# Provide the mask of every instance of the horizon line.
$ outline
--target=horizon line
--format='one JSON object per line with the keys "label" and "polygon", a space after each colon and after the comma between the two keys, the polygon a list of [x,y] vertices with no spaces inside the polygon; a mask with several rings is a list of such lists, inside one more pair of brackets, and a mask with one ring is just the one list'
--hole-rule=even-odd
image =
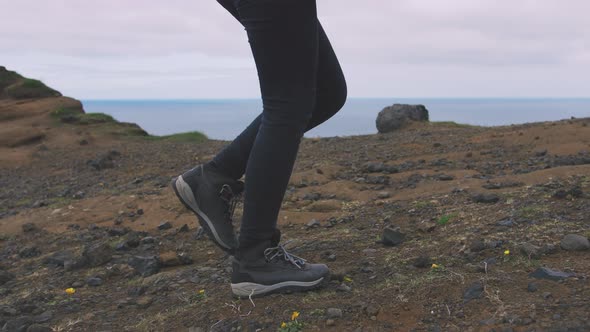
{"label": "horizon line", "polygon": [[[524,100],[528,99],[532,100],[565,99],[590,99],[590,96],[576,96],[572,97],[568,96],[545,96],[509,97],[495,96],[497,97],[462,97],[457,97],[348,97],[347,100],[355,99],[357,100],[362,99],[366,100],[370,99],[374,100],[395,99],[452,99],[487,99]],[[247,101],[261,100],[261,97],[237,97],[221,98],[223,97],[215,98],[194,98],[189,98],[79,98],[79,100],[88,101],[198,101],[206,101],[204,100],[218,101],[222,100],[238,101],[249,100]]]}

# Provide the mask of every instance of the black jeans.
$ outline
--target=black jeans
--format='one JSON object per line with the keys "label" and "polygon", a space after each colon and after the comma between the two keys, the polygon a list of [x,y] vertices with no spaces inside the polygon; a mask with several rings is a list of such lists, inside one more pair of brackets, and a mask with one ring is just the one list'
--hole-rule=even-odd
{"label": "black jeans", "polygon": [[317,18],[316,0],[218,0],[245,27],[258,72],[264,110],[239,136],[217,154],[209,164],[238,180],[245,173],[244,209],[239,240],[240,250],[276,236],[277,219],[303,134],[331,117],[343,107],[347,94],[347,87],[340,65],[329,41]]}

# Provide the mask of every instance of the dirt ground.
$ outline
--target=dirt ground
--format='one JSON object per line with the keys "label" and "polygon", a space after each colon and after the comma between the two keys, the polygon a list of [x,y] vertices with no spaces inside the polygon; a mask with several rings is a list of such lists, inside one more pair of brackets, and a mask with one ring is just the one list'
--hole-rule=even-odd
{"label": "dirt ground", "polygon": [[[97,125],[37,125],[45,136],[21,146],[3,146],[0,173],[0,327],[11,332],[31,326],[62,331],[277,331],[296,311],[305,331],[590,331],[590,251],[582,247],[590,232],[590,118],[497,127],[480,127],[443,123],[419,124],[391,134],[304,139],[278,221],[285,240],[291,240],[292,252],[311,261],[327,263],[333,272],[331,283],[318,291],[293,294],[279,294],[257,299],[233,299],[229,287],[230,259],[199,233],[195,217],[178,202],[168,185],[170,178],[210,158],[228,142],[211,140],[199,144],[104,136]],[[158,269],[142,276],[132,261],[138,257],[158,265]],[[385,228],[404,235],[403,243],[392,246],[382,242]],[[568,234],[578,235],[582,248],[575,250],[562,242]],[[544,267],[558,274],[541,276]],[[237,228],[241,213],[239,205],[235,216]]]}

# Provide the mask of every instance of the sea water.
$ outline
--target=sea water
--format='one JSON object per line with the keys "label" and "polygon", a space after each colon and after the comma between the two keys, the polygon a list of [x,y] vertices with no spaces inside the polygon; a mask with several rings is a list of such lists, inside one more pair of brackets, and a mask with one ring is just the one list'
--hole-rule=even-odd
{"label": "sea water", "polygon": [[[590,98],[512,99],[506,98],[379,98],[349,98],[344,108],[327,121],[306,133],[304,137],[324,137],[373,134],[377,132],[375,122],[378,112],[385,107],[395,103],[424,104],[429,111],[431,121],[451,121],[467,124],[491,126],[566,119],[572,117],[590,117]],[[85,112],[99,112],[109,114],[120,121],[136,123],[152,135],[165,135],[190,131],[199,131],[205,133],[209,138],[227,140],[235,138],[262,110],[262,102],[256,99],[219,99],[215,100],[83,100]]]}

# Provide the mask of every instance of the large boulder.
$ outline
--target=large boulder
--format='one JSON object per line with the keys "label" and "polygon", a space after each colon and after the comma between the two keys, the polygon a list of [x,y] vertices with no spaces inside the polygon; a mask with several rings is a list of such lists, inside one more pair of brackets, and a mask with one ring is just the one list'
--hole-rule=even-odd
{"label": "large boulder", "polygon": [[393,104],[394,105],[384,108],[378,115],[376,122],[377,129],[379,133],[387,133],[404,127],[411,123],[412,121],[425,122],[429,121],[429,114],[424,105]]}

